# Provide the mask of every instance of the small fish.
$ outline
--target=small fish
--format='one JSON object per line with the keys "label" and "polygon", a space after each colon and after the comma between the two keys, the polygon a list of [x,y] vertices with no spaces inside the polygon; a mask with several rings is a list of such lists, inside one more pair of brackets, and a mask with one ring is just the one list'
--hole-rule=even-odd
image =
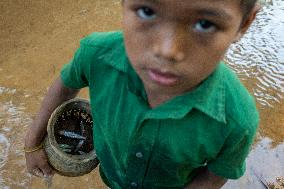
{"label": "small fish", "polygon": [[76,153],[83,145],[85,141],[84,140],[80,140],[76,147],[74,151]]}
{"label": "small fish", "polygon": [[59,144],[59,147],[62,149],[71,149],[73,147],[67,144]]}
{"label": "small fish", "polygon": [[86,140],[86,137],[80,135],[73,132],[67,131],[61,130],[63,131],[59,131],[59,135],[65,136],[66,137],[75,139]]}
{"label": "small fish", "polygon": [[63,152],[70,153],[72,152],[72,149],[61,149]]}

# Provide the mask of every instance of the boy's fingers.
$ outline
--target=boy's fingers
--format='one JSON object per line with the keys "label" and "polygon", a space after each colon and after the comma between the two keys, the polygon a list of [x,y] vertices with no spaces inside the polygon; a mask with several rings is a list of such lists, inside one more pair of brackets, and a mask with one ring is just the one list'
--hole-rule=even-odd
{"label": "boy's fingers", "polygon": [[54,170],[48,165],[50,164],[45,164],[42,168],[42,169],[44,176],[50,177],[54,175]]}
{"label": "boy's fingers", "polygon": [[38,168],[36,168],[32,170],[31,173],[32,174],[35,176],[43,178],[44,176],[43,172]]}
{"label": "boy's fingers", "polygon": [[40,150],[32,153],[27,153],[25,154],[26,156],[28,172],[35,176],[42,177],[49,177],[54,175],[54,170],[49,166],[48,161],[45,154],[44,150]]}

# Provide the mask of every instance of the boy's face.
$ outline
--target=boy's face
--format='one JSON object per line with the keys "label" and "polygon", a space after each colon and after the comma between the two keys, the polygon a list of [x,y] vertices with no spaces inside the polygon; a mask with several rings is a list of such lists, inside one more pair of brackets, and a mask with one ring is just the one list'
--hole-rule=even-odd
{"label": "boy's face", "polygon": [[200,0],[196,1],[186,0],[123,0],[123,24],[127,54],[133,67],[142,80],[145,88],[147,92],[157,92],[172,95],[178,95],[191,90],[212,73],[216,67],[218,63],[223,57],[230,44],[239,39],[247,29],[254,17],[255,13],[251,15],[242,27],[241,25],[243,14],[240,7],[240,0]]}

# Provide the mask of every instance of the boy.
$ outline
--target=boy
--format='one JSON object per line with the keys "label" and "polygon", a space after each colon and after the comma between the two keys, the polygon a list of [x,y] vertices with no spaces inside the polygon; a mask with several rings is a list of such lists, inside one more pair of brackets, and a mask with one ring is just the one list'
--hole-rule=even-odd
{"label": "boy", "polygon": [[81,88],[88,86],[94,122],[94,142],[99,160],[101,177],[108,186],[115,189],[124,188],[189,188],[208,189],[219,188],[229,179],[236,179],[243,175],[245,168],[245,160],[254,137],[258,124],[258,114],[253,100],[237,78],[221,61],[228,47],[245,33],[254,19],[258,9],[255,0],[201,0],[197,1],[179,0],[123,0],[123,32],[95,33],[83,40],[72,61],[63,68],[61,75],[50,88],[37,117],[27,134],[25,144],[27,153],[26,157],[28,170],[33,174],[52,175],[53,171],[48,165],[44,151],[38,147],[46,133],[46,127],[49,116],[58,105],[67,100],[75,97]]}

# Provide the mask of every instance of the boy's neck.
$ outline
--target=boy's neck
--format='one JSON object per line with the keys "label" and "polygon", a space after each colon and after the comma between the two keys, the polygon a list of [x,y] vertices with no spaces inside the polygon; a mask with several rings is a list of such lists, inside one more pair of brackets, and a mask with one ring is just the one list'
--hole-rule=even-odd
{"label": "boy's neck", "polygon": [[162,104],[179,95],[180,94],[161,93],[161,91],[153,91],[145,89],[146,91],[149,106],[153,109]]}
{"label": "boy's neck", "polygon": [[153,109],[162,104],[170,99],[172,99],[167,96],[162,96],[164,97],[158,96],[153,96],[149,95],[151,96],[148,95],[148,102],[149,106]]}
{"label": "boy's neck", "polygon": [[187,88],[187,90],[174,90],[157,88],[155,89],[145,86],[145,83],[144,85],[145,93],[146,91],[149,106],[153,109],[162,104],[178,96],[182,95],[195,89],[200,85],[200,83],[198,84]]}

